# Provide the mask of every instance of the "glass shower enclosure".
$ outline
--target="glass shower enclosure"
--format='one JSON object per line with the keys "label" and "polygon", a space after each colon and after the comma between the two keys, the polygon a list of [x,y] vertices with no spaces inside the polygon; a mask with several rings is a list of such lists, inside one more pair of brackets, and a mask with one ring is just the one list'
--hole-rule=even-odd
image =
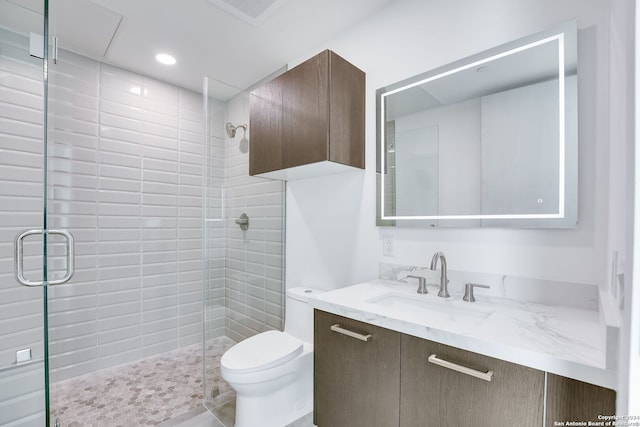
{"label": "glass shower enclosure", "polygon": [[[199,368],[195,398],[213,410],[230,403],[229,390],[218,385],[220,349],[263,330],[282,328],[284,309],[284,184],[248,176],[247,132],[238,131],[234,139],[225,133],[225,123],[248,124],[248,93],[237,90],[221,101],[219,82],[206,78],[203,93],[196,93],[88,58],[56,45],[56,23],[64,13],[54,2],[0,1],[0,426],[69,425],[72,413],[99,420],[103,409],[112,404],[122,412],[140,396],[119,395],[113,402],[106,397],[114,384],[109,379],[82,390],[69,390],[69,381],[77,378],[106,379],[104,372],[155,356],[193,349]],[[249,230],[242,230],[236,222],[244,212],[249,216]],[[150,388],[148,397],[162,392]]]}
{"label": "glass shower enclosure", "polygon": [[[0,426],[25,421],[34,425],[44,425],[46,418],[45,410],[47,368],[46,323],[47,287],[42,285],[46,279],[44,266],[46,260],[44,236],[46,202],[46,156],[45,89],[42,58],[44,45],[42,37],[44,29],[43,10],[39,13],[4,0],[0,4],[0,178],[0,340]],[[35,45],[30,48],[31,39]]]}

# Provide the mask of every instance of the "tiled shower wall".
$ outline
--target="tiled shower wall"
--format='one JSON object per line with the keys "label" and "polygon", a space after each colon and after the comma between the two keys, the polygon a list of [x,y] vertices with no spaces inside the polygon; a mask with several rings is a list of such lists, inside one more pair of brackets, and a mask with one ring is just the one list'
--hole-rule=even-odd
{"label": "tiled shower wall", "polygon": [[[248,130],[244,142],[245,132],[238,128],[235,138],[226,138],[225,160],[226,252],[225,286],[227,299],[227,310],[225,335],[237,341],[241,340],[266,330],[283,328],[284,310],[284,249],[285,201],[284,182],[249,176],[248,171],[249,156],[247,147],[251,137]],[[227,120],[234,125],[249,124],[249,93],[242,93],[227,103]],[[243,232],[235,222],[243,212],[249,216],[249,229]]]}
{"label": "tiled shower wall", "polygon": [[[242,131],[232,140],[223,133],[226,118],[235,124],[248,123],[248,94],[240,95],[227,103],[210,99],[209,165],[205,181],[202,176],[202,97],[198,94],[60,50],[59,62],[53,66],[50,88],[50,119],[49,228],[66,228],[75,235],[76,271],[70,282],[50,289],[52,381],[59,380],[201,341],[202,337],[202,237],[207,236],[205,307],[207,339],[225,334],[238,341],[265,329],[282,329],[284,309],[284,183],[248,177],[248,154],[241,151]],[[16,385],[0,393],[0,424],[41,411],[42,400],[41,365],[1,371],[14,363],[17,349],[31,348],[35,359],[42,358],[42,289],[21,287],[13,277],[13,238],[22,229],[42,226],[42,62],[28,56],[28,39],[0,29],[0,183],[0,297],[0,381]],[[26,265],[36,280],[40,246],[35,241],[27,247]],[[52,245],[49,270],[57,274],[65,268],[60,244]],[[201,197],[203,181],[207,187],[207,223],[203,234]],[[233,221],[244,211],[250,216],[250,229],[245,233]]]}
{"label": "tiled shower wall", "polygon": [[197,94],[73,55],[58,61],[54,115],[55,136],[53,212],[61,214],[52,225],[71,229],[77,240],[77,274],[73,285],[59,287],[51,305],[54,342],[54,365],[64,377],[144,357],[200,341],[202,328],[201,202],[203,137],[201,97]]}
{"label": "tiled shower wall", "polygon": [[[49,228],[67,228],[75,237],[76,271],[70,283],[50,288],[50,317],[52,377],[55,381],[195,343],[202,340],[202,161],[203,151],[202,96],[194,93],[61,50],[50,84],[50,145]],[[2,33],[0,96],[2,126],[2,185],[13,185],[21,200],[0,200],[4,227],[1,256],[3,301],[21,301],[20,306],[3,307],[2,312],[12,316],[0,316],[0,367],[12,364],[18,349],[32,346],[35,357],[41,357],[41,290],[23,288],[12,278],[12,239],[22,228],[41,226],[37,211],[41,208],[37,186],[41,161],[37,151],[41,144],[42,120],[41,63],[29,57],[26,37]],[[211,253],[210,262],[222,264],[224,239],[217,238],[209,246],[221,248]],[[60,256],[50,259],[50,269],[59,270],[65,267]],[[212,271],[220,276],[218,283],[222,288],[224,270]],[[34,331],[25,338],[24,328]]]}
{"label": "tiled shower wall", "polygon": [[53,149],[51,158],[52,182],[51,226],[69,229],[76,238],[76,274],[72,284],[56,287],[50,306],[54,379],[63,378],[156,354],[200,341],[202,328],[202,261],[201,218],[203,134],[201,95],[72,54],[67,53],[57,61],[53,91]]}
{"label": "tiled shower wall", "polygon": [[[34,358],[42,357],[42,289],[20,286],[14,278],[13,255],[13,239],[21,230],[42,227],[42,204],[43,185],[42,166],[43,160],[42,99],[42,63],[29,56],[27,40],[23,37],[0,29],[0,368],[8,366],[15,362],[16,350],[31,347]],[[36,243],[25,259],[25,266],[28,271],[27,277],[34,281],[41,280],[42,274],[38,267],[41,263],[41,246]],[[28,239],[35,243],[36,239]]]}
{"label": "tiled shower wall", "polygon": [[[13,240],[20,230],[42,227],[42,198],[43,188],[42,165],[43,161],[42,126],[42,62],[28,56],[27,38],[0,29],[0,425],[10,425],[14,422],[20,422],[24,425],[44,426],[44,372],[42,363],[26,364],[17,368],[13,366],[18,349],[31,348],[35,359],[41,358],[43,353],[42,289],[20,286],[13,277]],[[34,239],[25,262],[30,280],[37,280],[43,276],[36,266],[41,265],[41,246]]]}
{"label": "tiled shower wall", "polygon": [[207,153],[208,158],[206,175],[207,201],[205,212],[204,236],[206,240],[206,259],[205,314],[205,336],[207,340],[225,335],[225,319],[226,315],[225,300],[225,247],[226,243],[224,221],[224,192],[225,158],[224,122],[226,111],[226,102],[207,97],[207,129],[209,141]]}

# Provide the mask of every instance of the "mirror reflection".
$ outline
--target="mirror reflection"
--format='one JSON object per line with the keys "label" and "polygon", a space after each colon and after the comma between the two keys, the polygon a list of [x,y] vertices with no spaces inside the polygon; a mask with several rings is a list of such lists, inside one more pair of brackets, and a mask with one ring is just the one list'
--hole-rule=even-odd
{"label": "mirror reflection", "polygon": [[575,22],[516,41],[466,59],[378,90],[378,225],[402,225],[437,227],[456,226],[571,227],[576,225],[577,157],[577,74]]}

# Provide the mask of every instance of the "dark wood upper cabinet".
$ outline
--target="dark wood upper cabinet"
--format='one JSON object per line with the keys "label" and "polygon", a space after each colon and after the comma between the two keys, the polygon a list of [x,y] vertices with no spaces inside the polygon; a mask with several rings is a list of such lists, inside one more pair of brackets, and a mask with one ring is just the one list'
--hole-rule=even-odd
{"label": "dark wood upper cabinet", "polygon": [[282,169],[283,165],[282,158],[282,79],[275,79],[270,82],[252,91],[250,98],[250,135],[251,139],[250,146],[250,174],[254,175],[257,173]]}
{"label": "dark wood upper cabinet", "polygon": [[[250,98],[250,174],[280,179],[289,179],[333,173],[353,167],[364,169],[365,74],[360,70],[330,50],[324,51],[253,91]],[[314,167],[298,168],[306,165]]]}

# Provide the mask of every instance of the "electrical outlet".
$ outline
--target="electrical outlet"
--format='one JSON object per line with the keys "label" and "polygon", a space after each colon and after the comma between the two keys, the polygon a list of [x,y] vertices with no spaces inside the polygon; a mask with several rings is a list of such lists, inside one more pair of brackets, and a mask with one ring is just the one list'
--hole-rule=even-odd
{"label": "electrical outlet", "polygon": [[392,257],[394,256],[394,237],[392,236],[386,235],[388,236],[383,236],[383,256]]}

